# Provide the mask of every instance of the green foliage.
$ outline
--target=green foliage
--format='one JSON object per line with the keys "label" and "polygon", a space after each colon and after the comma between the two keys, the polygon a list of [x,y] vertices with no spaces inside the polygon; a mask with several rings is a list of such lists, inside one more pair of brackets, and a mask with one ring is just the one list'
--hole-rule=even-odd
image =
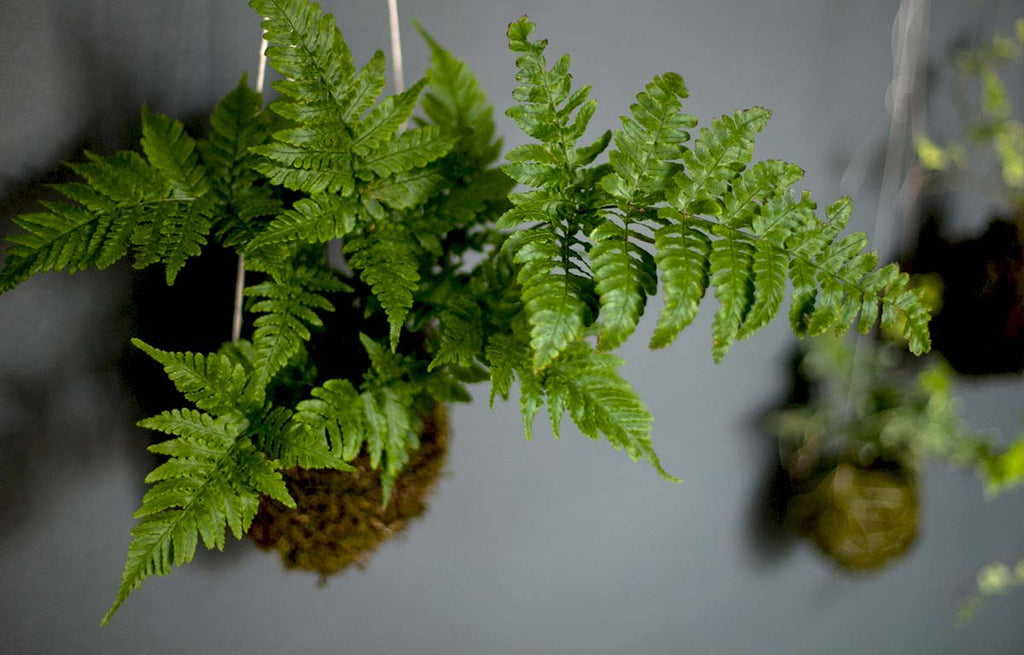
{"label": "green foliage", "polygon": [[877,268],[877,255],[867,251],[863,233],[839,238],[852,209],[846,198],[830,206],[822,222],[808,194],[796,199],[789,188],[803,176],[800,168],[780,161],[763,161],[749,167],[756,135],[766,124],[771,113],[759,107],[716,118],[690,147],[684,147],[697,120],[680,109],[687,90],[680,76],[671,73],[653,78],[614,134],[609,165],[587,166],[608,141],[604,136],[589,148],[574,148],[595,108],[587,98],[588,86],[572,93],[566,56],[548,70],[543,55],[547,42],[527,40],[535,27],[524,18],[509,26],[510,49],[520,53],[516,105],[508,111],[521,129],[541,143],[521,146],[509,153],[506,172],[520,183],[537,188],[509,197],[515,206],[502,217],[499,227],[525,226],[505,243],[520,267],[519,280],[530,321],[535,370],[544,370],[594,322],[598,323],[602,351],[617,347],[632,333],[659,278],[666,300],[651,342],[652,347],[665,347],[691,322],[708,287],[713,288],[720,305],[713,324],[713,357],[719,362],[735,341],[748,337],[772,319],[779,310],[788,277],[793,285],[791,323],[797,336],[846,331],[857,318],[860,331],[869,332],[880,314],[883,327],[902,326],[912,351],[919,354],[929,349],[927,309],[894,266]]}
{"label": "green foliage", "polygon": [[1024,206],[1024,116],[1020,111],[1021,99],[1013,97],[1013,84],[1008,88],[1004,80],[1008,71],[1011,79],[1020,77],[1024,54],[1024,16],[1015,21],[1013,35],[996,35],[989,43],[957,53],[957,85],[954,105],[960,114],[964,127],[962,136],[941,146],[923,133],[914,134],[914,144],[920,163],[926,170],[969,177],[975,173],[977,186],[989,190],[992,179],[1001,178],[1001,184],[994,186],[1012,209]]}
{"label": "green foliage", "polygon": [[197,544],[222,548],[228,528],[240,538],[253,519],[261,495],[290,503],[278,470],[291,467],[348,470],[362,452],[381,475],[385,499],[418,444],[424,414],[437,404],[470,399],[465,385],[490,379],[492,400],[508,398],[516,381],[526,437],[545,404],[556,436],[567,413],[580,432],[648,463],[669,480],[651,446],[651,414],[617,369],[622,360],[609,352],[628,340],[660,285],[665,300],[650,345],[664,348],[691,322],[709,287],[720,303],[712,328],[715,360],[779,313],[788,279],[793,285],[790,319],[798,336],[844,331],[855,321],[863,332],[880,323],[904,331],[914,352],[928,350],[927,311],[894,265],[879,268],[862,235],[840,236],[850,212],[848,200],[837,202],[819,219],[809,195],[789,191],[803,173],[791,164],[771,160],[750,165],[755,138],[770,114],[757,107],[715,119],[690,143],[697,119],[681,110],[689,91],[677,73],[658,74],[638,95],[618,129],[584,140],[597,106],[588,86],[574,87],[567,54],[548,64],[545,40],[530,40],[535,25],[524,17],[508,26],[508,45],[517,54],[515,104],[505,112],[533,141],[508,151],[502,167],[491,107],[469,68],[419,28],[431,51],[428,76],[398,95],[384,96],[386,61],[379,51],[359,70],[333,19],[307,0],[251,0],[251,7],[263,17],[269,63],[281,75],[269,113],[245,79],[214,108],[209,135],[195,141],[179,122],[143,110],[141,150],[69,165],[82,180],[55,186],[63,199],[16,220],[22,230],[9,238],[0,283],[4,292],[39,272],[107,267],[131,253],[138,267],[162,263],[170,283],[190,259],[215,244],[242,254],[251,280],[244,291],[252,317],[250,338],[208,354],[167,352],[137,341],[195,407],[165,412],[140,424],[174,437],[151,448],[168,459],[151,474],[112,613],[145,578],[191,560]]}

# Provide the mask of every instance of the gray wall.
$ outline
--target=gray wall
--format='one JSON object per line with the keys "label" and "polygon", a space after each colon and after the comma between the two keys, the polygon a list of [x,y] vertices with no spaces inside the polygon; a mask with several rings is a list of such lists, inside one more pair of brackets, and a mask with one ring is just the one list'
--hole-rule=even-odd
{"label": "gray wall", "polygon": [[[486,387],[474,389],[480,402],[452,410],[455,445],[430,513],[402,539],[383,548],[369,567],[317,589],[309,576],[283,573],[276,560],[244,542],[142,586],[104,630],[97,623],[115,593],[145,470],[147,435],[135,427],[114,363],[123,343],[125,271],[36,278],[0,300],[0,651],[7,653],[625,653],[1019,653],[1024,645],[1024,592],[995,601],[966,629],[953,628],[953,610],[979,564],[1020,555],[1024,542],[1020,493],[987,502],[972,476],[933,464],[923,478],[922,537],[905,560],[867,579],[843,577],[804,544],[781,550],[758,538],[752,526],[772,448],[755,417],[784,394],[792,339],[783,319],[733,350],[719,367],[710,362],[711,299],[698,320],[670,349],[653,354],[643,348],[658,302],[622,354],[630,361],[624,371],[656,415],[654,439],[664,465],[685,480],[677,486],[568,428],[557,443],[540,419],[532,443],[523,442],[515,406],[486,407]],[[471,64],[498,108],[508,106],[514,61],[504,47],[504,24],[526,12],[557,53],[573,53],[575,79],[592,85],[600,104],[593,130],[609,129],[650,75],[673,69],[685,77],[693,97],[687,108],[702,119],[758,103],[776,113],[758,144],[758,155],[797,162],[807,170],[805,184],[823,204],[846,192],[856,197],[854,229],[872,229],[878,194],[875,176],[839,185],[847,164],[859,148],[871,155],[883,146],[888,123],[883,100],[891,74],[890,30],[897,3],[800,0],[482,2],[423,0],[402,3],[406,62],[414,76],[424,69],[424,50],[408,20],[415,15],[439,41]],[[201,116],[256,63],[258,19],[239,1],[42,0],[32,3],[5,2],[0,14],[0,216],[26,210],[59,161],[75,157],[83,146],[105,154],[128,145],[140,104],[179,117]],[[1009,28],[1015,2],[932,2],[931,50],[940,62],[954,35]],[[1007,432],[1021,421],[1022,380],[962,383],[966,414],[976,425]],[[360,62],[387,42],[384,0],[327,1]],[[523,141],[499,110],[499,128],[509,146]],[[196,317],[229,326],[229,309]]]}

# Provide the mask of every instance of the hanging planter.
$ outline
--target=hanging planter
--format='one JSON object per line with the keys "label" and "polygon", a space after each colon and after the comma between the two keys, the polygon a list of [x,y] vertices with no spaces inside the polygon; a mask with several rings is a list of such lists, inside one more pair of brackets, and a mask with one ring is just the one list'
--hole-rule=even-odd
{"label": "hanging planter", "polygon": [[795,532],[809,539],[821,553],[843,568],[853,572],[866,572],[880,568],[904,555],[917,538],[919,498],[915,473],[911,467],[899,462],[876,460],[867,465],[846,461],[824,465],[810,478],[791,477],[792,492],[787,509],[788,522]]}
{"label": "hanging planter", "polygon": [[857,349],[845,340],[821,338],[809,346],[798,371],[809,386],[805,399],[772,415],[772,424],[779,440],[780,460],[789,481],[784,523],[795,533],[810,540],[822,554],[846,571],[869,573],[894,562],[907,553],[917,537],[920,496],[917,472],[927,458],[937,458],[976,468],[991,480],[992,466],[999,458],[985,439],[969,430],[957,416],[948,367],[937,362],[915,374],[899,369],[900,355],[895,347],[864,340]]}

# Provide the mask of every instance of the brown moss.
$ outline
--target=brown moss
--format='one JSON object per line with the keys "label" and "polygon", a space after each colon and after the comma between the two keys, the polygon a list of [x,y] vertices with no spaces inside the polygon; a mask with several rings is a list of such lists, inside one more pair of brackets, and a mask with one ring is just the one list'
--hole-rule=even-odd
{"label": "brown moss", "polygon": [[425,419],[420,448],[411,453],[409,463],[394,484],[389,504],[382,508],[382,489],[379,471],[370,470],[368,456],[364,453],[351,463],[357,468],[354,472],[290,468],[282,473],[297,507],[290,509],[275,501],[262,497],[259,511],[249,530],[249,537],[263,548],[276,550],[286,568],[297,568],[318,572],[322,579],[354,565],[362,569],[382,542],[398,534],[427,509],[427,498],[442,472],[446,459],[448,435],[447,417],[443,406],[439,406]]}

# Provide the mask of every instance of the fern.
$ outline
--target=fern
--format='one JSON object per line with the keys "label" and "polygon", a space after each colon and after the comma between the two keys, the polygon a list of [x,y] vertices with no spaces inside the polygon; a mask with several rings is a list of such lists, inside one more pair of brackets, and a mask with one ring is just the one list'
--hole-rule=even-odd
{"label": "fern", "polygon": [[[508,26],[508,46],[517,54],[515,104],[505,112],[532,141],[511,149],[501,166],[491,107],[471,70],[419,27],[431,53],[428,75],[401,94],[384,96],[386,62],[378,50],[360,70],[333,19],[307,0],[251,0],[263,20],[278,97],[269,105],[242,80],[213,110],[209,136],[195,141],[177,121],[143,110],[141,151],[87,156],[70,167],[80,180],[54,186],[61,198],[15,220],[21,229],[7,241],[0,293],[42,272],[106,268],[131,255],[137,267],[163,263],[169,285],[192,258],[216,244],[238,250],[255,279],[245,291],[253,317],[250,337],[214,353],[168,352],[135,340],[164,370],[192,407],[162,413],[141,423],[173,438],[150,449],[169,458],[150,474],[120,589],[105,622],[144,579],[191,560],[200,538],[211,549],[245,533],[262,495],[290,503],[279,470],[284,467],[349,469],[363,452],[381,476],[386,499],[419,440],[424,415],[433,405],[470,399],[466,385],[490,379],[490,401],[509,398],[517,381],[525,436],[545,405],[556,437],[567,413],[579,431],[647,462],[669,480],[651,445],[651,414],[617,370],[622,361],[611,353],[635,332],[652,296],[662,291],[664,301],[649,345],[664,348],[692,321],[709,289],[720,304],[711,327],[715,360],[777,316],[791,284],[790,321],[798,337],[881,326],[901,328],[914,352],[928,350],[928,311],[894,264],[881,267],[861,234],[842,236],[851,208],[844,198],[818,217],[813,199],[790,191],[803,172],[792,164],[770,160],[751,164],[755,136],[768,123],[769,111],[756,107],[716,118],[690,142],[698,120],[682,110],[689,91],[677,73],[658,74],[639,93],[618,128],[582,142],[597,106],[588,86],[573,86],[568,54],[548,64],[546,40],[530,40],[536,26],[524,17]],[[1015,477],[1018,461],[1010,455],[991,465],[994,482]],[[328,329],[324,320],[337,306],[344,315]]]}
{"label": "fern", "polygon": [[250,307],[251,312],[263,314],[254,320],[252,392],[257,401],[262,401],[267,387],[276,374],[299,352],[304,342],[310,339],[309,327],[321,327],[323,323],[316,310],[331,312],[335,307],[320,292],[336,292],[348,288],[329,271],[299,268],[275,272],[268,281],[246,288],[245,295],[263,298]]}
{"label": "fern", "polygon": [[350,265],[361,271],[361,277],[371,288],[387,315],[390,326],[390,341],[393,351],[397,346],[400,333],[406,317],[413,304],[413,295],[420,277],[418,271],[417,253],[411,235],[398,225],[348,241],[345,246]]}
{"label": "fern", "polygon": [[277,214],[282,206],[268,185],[259,184],[260,176],[253,168],[258,159],[250,149],[266,143],[270,135],[271,115],[262,110],[262,96],[247,85],[247,77],[243,75],[238,86],[216,105],[210,119],[211,130],[209,136],[197,144],[218,209],[218,219],[215,227],[219,237],[226,245],[237,246],[245,243],[258,232],[258,226],[253,224],[256,219]]}
{"label": "fern", "polygon": [[522,267],[518,278],[531,324],[531,343],[534,353],[534,368],[539,371],[547,366],[570,344],[581,337],[588,322],[589,304],[593,291],[588,267],[583,257],[584,245],[581,235],[595,219],[596,211],[587,207],[586,201],[595,195],[595,174],[584,169],[608,143],[611,134],[605,134],[589,147],[575,148],[597,106],[595,100],[587,100],[589,86],[572,91],[568,55],[563,55],[549,70],[544,55],[546,41],[528,41],[535,26],[524,17],[508,26],[509,49],[522,54],[516,59],[518,85],[512,96],[521,102],[506,112],[526,134],[540,141],[542,145],[529,144],[515,148],[507,156],[506,174],[521,183],[542,188],[537,191],[511,195],[509,199],[515,206],[503,215],[497,226],[509,228],[536,221],[540,223],[514,234],[504,245]]}
{"label": "fern", "polygon": [[618,212],[606,214],[605,221],[589,235],[594,244],[590,253],[594,276],[601,303],[602,329],[599,343],[602,349],[612,349],[622,344],[633,331],[643,311],[647,296],[656,293],[656,261],[641,244],[651,229],[646,208],[662,202],[672,174],[680,167],[675,163],[683,154],[683,144],[690,139],[687,129],[696,126],[696,118],[681,112],[681,101],[689,95],[681,77],[671,73],[654,79],[631,107],[632,117],[622,117],[623,128],[614,133],[615,149],[608,155],[614,171],[602,179],[602,185],[612,198]]}
{"label": "fern", "polygon": [[181,123],[143,110],[142,118],[144,158],[136,153],[123,152],[106,159],[87,152],[88,162],[69,165],[84,181],[54,185],[54,189],[69,201],[43,203],[48,212],[26,213],[14,220],[25,231],[8,238],[7,255],[0,276],[0,292],[8,290],[40,272],[65,270],[73,273],[90,267],[107,268],[134,251],[136,268],[158,263],[165,263],[167,283],[171,285],[188,257],[199,254],[212,227],[213,206],[207,196],[209,186],[195,152],[195,141],[185,134]]}
{"label": "fern", "polygon": [[188,399],[209,412],[187,409],[168,411],[140,422],[140,426],[172,435],[177,438],[150,446],[149,451],[171,457],[146,477],[146,482],[152,484],[135,516],[142,519],[132,530],[132,539],[121,584],[114,602],[103,619],[104,625],[127,598],[149,576],[167,574],[172,566],[180,566],[192,560],[200,537],[206,547],[222,549],[225,543],[225,527],[241,539],[256,513],[259,495],[265,494],[289,506],[294,504],[277,469],[280,463],[266,457],[255,448],[247,433],[251,423],[239,405],[244,379],[243,367],[221,354],[199,355],[161,351],[136,340],[135,344],[163,365],[172,382]]}

